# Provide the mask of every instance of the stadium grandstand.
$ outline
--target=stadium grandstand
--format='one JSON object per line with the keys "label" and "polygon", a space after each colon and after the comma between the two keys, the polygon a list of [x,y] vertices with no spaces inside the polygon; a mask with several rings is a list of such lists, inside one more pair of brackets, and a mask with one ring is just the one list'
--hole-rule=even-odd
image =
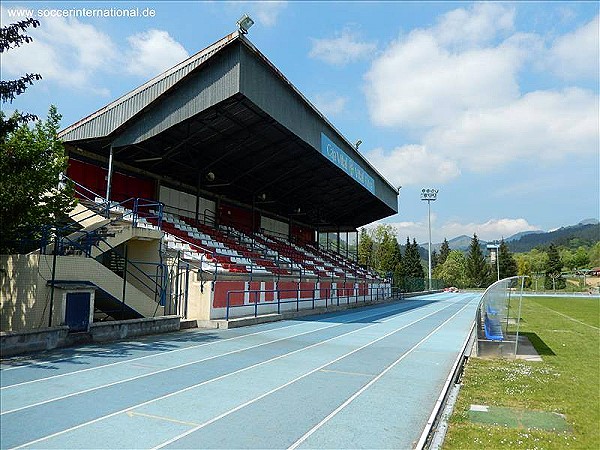
{"label": "stadium grandstand", "polygon": [[260,306],[260,314],[304,307],[303,299],[314,305],[389,294],[390,284],[368,268],[358,265],[358,227],[397,213],[397,189],[384,179],[359,152],[241,32],[234,32],[60,132],[70,162],[62,182],[73,184],[79,201],[66,222],[55,225],[40,249],[29,255],[16,255],[6,270],[28,281],[28,289],[19,284],[6,294],[13,304],[2,317],[2,330],[25,330],[47,325],[66,325],[73,331],[84,331],[94,322],[172,315],[200,322],[249,314]]}

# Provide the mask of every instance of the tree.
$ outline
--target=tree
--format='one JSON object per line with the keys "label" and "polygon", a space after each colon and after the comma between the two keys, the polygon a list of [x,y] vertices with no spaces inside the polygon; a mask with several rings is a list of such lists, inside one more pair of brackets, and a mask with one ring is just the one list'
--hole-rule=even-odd
{"label": "tree", "polygon": [[469,250],[466,261],[467,277],[469,281],[469,285],[475,287],[479,288],[488,286],[491,280],[491,273],[489,264],[486,262],[485,257],[480,247],[479,241],[475,233],[470,244]]}
{"label": "tree", "polygon": [[444,264],[451,250],[448,242],[446,238],[444,238],[444,240],[440,248],[440,251],[437,263],[440,264]]}
{"label": "tree", "polygon": [[437,266],[434,272],[435,278],[443,280],[446,286],[455,286],[459,288],[464,288],[468,286],[468,279],[466,275],[466,259],[462,252],[454,250],[450,251],[444,263]]}
{"label": "tree", "polygon": [[548,256],[548,260],[546,264],[545,271],[546,278],[545,279],[545,288],[554,290],[559,289],[564,289],[566,285],[566,282],[562,275],[563,262],[562,264],[558,250],[554,244],[550,244],[547,252]]}
{"label": "tree", "polygon": [[431,258],[432,270],[436,269],[435,268],[439,263],[439,256],[436,250],[433,250],[432,253]]}
{"label": "tree", "polygon": [[[39,21],[32,18],[29,18],[0,28],[0,53],[33,41],[34,40],[24,32],[31,26],[35,28],[40,25]],[[28,73],[15,80],[0,80],[0,99],[1,103],[12,102],[17,96],[21,94],[31,85],[36,81],[42,79],[41,75],[32,73]],[[4,143],[9,133],[13,132],[21,125],[33,120],[37,120],[37,116],[30,114],[25,114],[17,112],[9,118],[5,117],[4,113],[0,110],[0,141]]]}
{"label": "tree", "polygon": [[499,248],[499,265],[500,279],[501,279],[518,275],[518,270],[517,263],[514,258],[512,252],[511,253],[508,246],[502,238]]}
{"label": "tree", "polygon": [[590,262],[590,258],[584,246],[580,246],[577,250],[573,255],[572,259],[573,269],[580,269],[587,268]]}
{"label": "tree", "polygon": [[589,251],[588,255],[590,260],[589,265],[592,268],[599,267],[600,265],[600,242],[596,242],[591,248]]}
{"label": "tree", "polygon": [[425,276],[424,270],[422,266],[418,249],[418,245],[413,237],[413,241],[412,244],[407,236],[407,241],[405,249],[404,258],[404,269],[406,277],[419,278],[424,278]]}
{"label": "tree", "polygon": [[42,226],[56,223],[57,219],[75,205],[72,186],[68,184],[59,189],[59,175],[67,169],[67,159],[64,155],[64,146],[57,136],[61,117],[54,106],[50,106],[47,121],[37,121],[32,129],[25,123],[7,135],[0,145],[0,207],[0,222],[2,226],[0,241],[0,253],[10,253],[20,250],[20,242],[24,239],[36,240],[40,238]]}
{"label": "tree", "polygon": [[532,271],[531,260],[527,254],[516,254],[515,257],[517,265],[518,273],[519,276],[526,276],[525,281],[525,287],[532,287]]}
{"label": "tree", "polygon": [[365,228],[361,228],[359,237],[358,256],[358,260],[359,264],[363,265],[370,269],[373,268],[373,259],[374,241]]}
{"label": "tree", "polygon": [[382,275],[387,276],[394,273],[397,269],[397,267],[401,262],[401,256],[400,247],[394,234],[385,233],[381,242],[378,248],[378,252],[379,270]]}

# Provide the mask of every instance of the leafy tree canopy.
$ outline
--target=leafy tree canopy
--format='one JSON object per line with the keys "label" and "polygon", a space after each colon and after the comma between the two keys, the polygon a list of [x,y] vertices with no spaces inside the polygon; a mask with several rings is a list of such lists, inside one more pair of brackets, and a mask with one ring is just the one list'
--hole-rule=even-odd
{"label": "leafy tree canopy", "polygon": [[0,253],[18,252],[24,239],[39,239],[42,226],[54,224],[58,218],[75,205],[72,187],[68,185],[59,187],[59,175],[66,170],[67,164],[63,145],[57,136],[61,117],[54,106],[50,106],[47,121],[37,121],[33,128],[23,124],[4,138],[0,143],[0,207],[0,222],[3,226],[0,241]]}

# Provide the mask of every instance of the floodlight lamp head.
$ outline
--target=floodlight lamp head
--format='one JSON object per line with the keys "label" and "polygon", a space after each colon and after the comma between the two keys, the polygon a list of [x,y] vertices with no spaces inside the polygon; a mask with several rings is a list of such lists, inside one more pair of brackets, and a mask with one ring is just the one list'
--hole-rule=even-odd
{"label": "floodlight lamp head", "polygon": [[215,174],[212,172],[208,172],[205,177],[207,181],[211,182],[215,180]]}
{"label": "floodlight lamp head", "polygon": [[243,34],[247,34],[249,29],[253,26],[254,22],[247,14],[244,14],[237,22],[238,30]]}
{"label": "floodlight lamp head", "polygon": [[428,201],[435,201],[437,197],[437,195],[439,191],[438,189],[431,189],[433,188],[425,189],[425,188],[421,190],[421,200]]}

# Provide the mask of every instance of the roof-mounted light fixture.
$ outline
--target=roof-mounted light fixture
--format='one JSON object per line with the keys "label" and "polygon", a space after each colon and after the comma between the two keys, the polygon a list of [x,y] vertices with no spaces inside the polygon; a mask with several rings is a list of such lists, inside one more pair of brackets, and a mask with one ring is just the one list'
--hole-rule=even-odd
{"label": "roof-mounted light fixture", "polygon": [[254,23],[254,21],[246,14],[244,14],[237,22],[238,30],[243,34],[247,34],[249,29],[251,28]]}
{"label": "roof-mounted light fixture", "polygon": [[362,143],[363,141],[359,139],[360,140],[356,141],[355,145],[355,149],[358,150],[358,148]]}

